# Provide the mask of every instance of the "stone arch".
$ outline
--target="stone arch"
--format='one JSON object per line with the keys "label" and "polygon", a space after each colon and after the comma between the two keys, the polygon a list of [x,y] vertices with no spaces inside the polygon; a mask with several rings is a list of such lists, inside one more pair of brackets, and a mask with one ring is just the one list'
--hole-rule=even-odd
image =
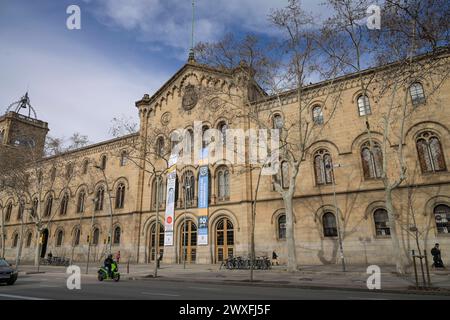
{"label": "stone arch", "polygon": [[450,139],[450,130],[444,125],[438,122],[432,121],[424,121],[415,124],[408,128],[408,129],[405,134],[405,140],[415,140],[418,135],[422,132],[425,131],[432,131],[436,133],[439,137],[445,137],[445,141],[446,140]]}
{"label": "stone arch", "polygon": [[240,225],[236,215],[231,211],[227,209],[218,209],[211,214],[209,218],[208,225],[208,229],[210,230],[214,230],[215,226],[220,219],[224,217],[228,218],[232,221],[236,231],[240,232]]}
{"label": "stone arch", "polygon": [[[323,215],[328,212],[330,212],[334,214],[337,220],[336,212],[337,214],[336,209],[334,205],[326,204],[318,208],[318,209],[314,214],[314,222],[322,222]],[[338,213],[342,221],[344,218],[344,216],[340,208],[337,208]]]}
{"label": "stone arch", "polygon": [[[367,132],[363,132],[356,136],[355,138],[352,142],[350,148],[350,152],[353,153],[359,154],[359,152],[363,144],[367,142],[369,139]],[[380,144],[380,146],[382,145],[383,137],[382,133],[374,131],[371,131],[372,139],[376,142]],[[392,146],[392,144],[388,141],[390,146]]]}
{"label": "stone arch", "polygon": [[364,219],[368,220],[373,214],[377,209],[386,209],[386,205],[384,200],[376,200],[378,201],[374,201],[368,205],[364,213]]}
{"label": "stone arch", "polygon": [[335,143],[330,140],[321,140],[314,142],[310,147],[311,153],[310,151],[309,155],[311,162],[314,158],[315,153],[321,149],[327,149],[332,155],[337,156],[341,154],[339,148]]}
{"label": "stone arch", "polygon": [[125,186],[127,191],[129,188],[129,180],[125,177],[123,176],[118,178],[114,181],[113,185],[112,190],[116,190],[116,189],[120,183],[124,183]]}
{"label": "stone arch", "polygon": [[434,208],[439,205],[445,205],[450,206],[450,196],[438,195],[429,199],[425,204],[424,210],[423,213],[424,216],[429,216],[434,218]]}

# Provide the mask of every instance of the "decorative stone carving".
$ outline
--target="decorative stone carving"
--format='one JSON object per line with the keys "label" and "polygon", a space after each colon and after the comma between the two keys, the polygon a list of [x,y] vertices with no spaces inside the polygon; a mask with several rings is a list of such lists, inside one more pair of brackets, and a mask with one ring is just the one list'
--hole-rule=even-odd
{"label": "decorative stone carving", "polygon": [[184,110],[188,111],[194,108],[196,105],[198,101],[198,94],[194,86],[193,85],[190,85],[186,86],[182,100],[182,106]]}
{"label": "decorative stone carving", "polygon": [[172,116],[170,112],[168,112],[164,113],[161,117],[161,123],[163,126],[167,126],[170,123],[171,119]]}

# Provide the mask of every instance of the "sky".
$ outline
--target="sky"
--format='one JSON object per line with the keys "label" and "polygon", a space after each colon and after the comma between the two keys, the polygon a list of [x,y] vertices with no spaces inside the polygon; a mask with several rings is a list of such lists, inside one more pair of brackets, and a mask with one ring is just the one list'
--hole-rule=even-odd
{"label": "sky", "polygon": [[[0,115],[13,102],[18,100],[28,90],[32,106],[36,109],[38,118],[49,123],[50,135],[54,137],[68,138],[75,132],[87,135],[91,144],[112,138],[110,131],[113,117],[125,117],[137,122],[137,112],[134,103],[146,93],[152,95],[179,69],[186,63],[191,40],[192,0],[0,0]],[[262,36],[274,36],[275,32],[266,19],[271,9],[285,6],[288,0],[196,0],[195,41],[216,41],[229,32],[236,34],[256,33]],[[81,10],[81,30],[69,30],[66,25],[68,5],[78,5]],[[315,13],[321,13],[320,0],[302,0],[305,7]]]}

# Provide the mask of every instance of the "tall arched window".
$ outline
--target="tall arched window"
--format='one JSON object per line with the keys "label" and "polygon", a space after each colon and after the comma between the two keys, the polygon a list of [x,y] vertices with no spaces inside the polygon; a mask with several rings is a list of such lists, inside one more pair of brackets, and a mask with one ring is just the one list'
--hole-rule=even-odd
{"label": "tall arched window", "polygon": [[19,203],[18,213],[17,218],[18,221],[21,221],[22,220],[25,208],[25,201],[23,200],[22,199]]}
{"label": "tall arched window", "polygon": [[103,155],[101,158],[101,163],[100,167],[102,170],[106,170],[107,163],[107,159],[106,155]]}
{"label": "tall arched window", "polygon": [[68,193],[64,193],[64,194],[61,200],[60,209],[60,215],[66,215],[67,213],[68,204],[69,200],[69,196]]}
{"label": "tall arched window", "polygon": [[183,201],[186,201],[186,207],[190,207],[194,206],[195,184],[195,179],[194,175],[192,171],[186,171],[183,175],[182,179],[184,193],[183,194]]}
{"label": "tall arched window", "polygon": [[434,208],[434,212],[435,220],[437,231],[440,234],[449,234],[450,232],[450,207],[446,205],[439,205]]}
{"label": "tall arched window", "polygon": [[56,167],[53,167],[51,170],[50,175],[51,181],[54,181],[56,178]]}
{"label": "tall arched window", "polygon": [[277,218],[277,238],[280,240],[285,240],[286,238],[286,216],[284,213]]}
{"label": "tall arched window", "polygon": [[371,113],[371,109],[369,99],[366,95],[360,95],[357,100],[358,106],[359,115],[362,116],[370,115]]}
{"label": "tall arched window", "polygon": [[164,151],[165,145],[164,138],[162,137],[158,137],[155,148],[156,148],[156,152],[157,156],[161,157],[164,156]]}
{"label": "tall arched window", "polygon": [[70,179],[72,177],[73,173],[73,165],[70,163],[66,165],[66,179]]}
{"label": "tall arched window", "polygon": [[96,246],[99,244],[100,230],[98,228],[94,228],[93,235],[92,243],[95,247]]}
{"label": "tall arched window", "polygon": [[333,184],[333,168],[332,159],[330,153],[325,149],[321,149],[316,152],[314,156],[314,166],[316,181],[316,185]]}
{"label": "tall arched window", "polygon": [[125,185],[124,183],[120,183],[117,188],[116,193],[116,199],[115,204],[118,209],[124,208],[125,192]]}
{"label": "tall arched window", "polygon": [[157,180],[156,178],[152,180],[151,200],[152,205],[152,209],[156,209],[156,205],[157,199],[156,195],[158,189],[159,196],[159,208],[163,208],[165,204],[164,199],[165,201],[165,194],[166,190],[165,185],[162,178],[160,179],[160,183],[159,188],[158,188],[157,187]]}
{"label": "tall arched window", "polygon": [[115,245],[119,245],[120,244],[121,234],[121,228],[118,226],[116,226],[114,230],[113,244]]}
{"label": "tall arched window", "polygon": [[26,246],[28,249],[31,245],[32,241],[32,232],[30,232],[32,231],[28,232],[26,240]]}
{"label": "tall arched window", "polygon": [[57,233],[56,242],[56,246],[58,247],[62,246],[63,242],[63,236],[64,234],[62,230],[59,230]]}
{"label": "tall arched window", "polygon": [[414,82],[410,87],[409,90],[412,102],[413,105],[416,106],[425,102],[425,98],[424,91],[422,84],[418,82]]}
{"label": "tall arched window", "polygon": [[13,207],[13,205],[11,202],[7,205],[5,217],[5,222],[9,222],[10,221]]}
{"label": "tall arched window", "polygon": [[128,157],[127,150],[126,152],[125,150],[121,152],[120,161],[120,166],[125,166],[127,163]]}
{"label": "tall arched window", "polygon": [[192,130],[193,129],[188,129],[184,131],[183,150],[185,152],[184,156],[188,157],[192,157],[191,158],[192,161],[194,146],[194,134]]}
{"label": "tall arched window", "polygon": [[326,212],[323,216],[322,218],[323,228],[323,232],[325,237],[337,237],[337,228],[336,219],[334,214],[330,212]]}
{"label": "tall arched window", "polygon": [[16,248],[18,245],[19,235],[16,231],[16,233],[14,233],[13,238],[12,248]]}
{"label": "tall arched window", "polygon": [[83,165],[82,172],[83,174],[87,174],[88,172],[89,162],[88,160],[84,160]]}
{"label": "tall arched window", "polygon": [[52,213],[53,200],[53,196],[51,195],[49,196],[48,197],[46,203],[44,215],[46,217],[50,217]]}
{"label": "tall arched window", "polygon": [[223,145],[227,144],[226,143],[226,134],[228,129],[228,125],[225,121],[221,121],[218,125],[218,130],[221,132]]}
{"label": "tall arched window", "polygon": [[217,170],[217,186],[218,200],[220,201],[224,201],[229,200],[230,196],[230,172],[228,168],[229,167],[223,166]]}
{"label": "tall arched window", "polygon": [[38,208],[39,202],[38,198],[34,198],[33,201],[31,211],[31,213],[30,213],[32,217],[36,217],[37,215]]}
{"label": "tall arched window", "polygon": [[315,105],[312,110],[313,120],[314,124],[320,125],[324,123],[323,111],[321,106],[319,105]]}
{"label": "tall arched window", "polygon": [[206,133],[206,132],[210,129],[208,125],[204,125],[202,128],[202,148],[206,148],[209,144],[211,142],[207,140],[210,140],[205,138],[207,138]]}
{"label": "tall arched window", "polygon": [[364,176],[367,179],[372,179],[381,178],[383,165],[383,157],[381,148],[379,144],[374,141],[373,146],[371,149],[369,141],[363,145],[361,150],[361,154]]}
{"label": "tall arched window", "polygon": [[379,236],[385,236],[390,235],[390,231],[388,214],[386,210],[384,209],[376,209],[374,213],[374,219],[376,235]]}
{"label": "tall arched window", "polygon": [[437,172],[446,170],[446,166],[445,162],[444,155],[440,141],[435,133],[427,131],[420,134],[417,139],[416,143],[420,165],[423,173],[428,173]]}
{"label": "tall arched window", "polygon": [[95,211],[99,211],[103,210],[104,197],[104,193],[105,191],[103,186],[102,186],[97,189],[95,203]]}
{"label": "tall arched window", "polygon": [[77,227],[74,232],[73,244],[74,246],[78,246],[80,244],[80,240],[81,234],[80,228]]}
{"label": "tall arched window", "polygon": [[77,200],[77,213],[83,213],[85,209],[85,205],[86,193],[84,189],[79,192]]}

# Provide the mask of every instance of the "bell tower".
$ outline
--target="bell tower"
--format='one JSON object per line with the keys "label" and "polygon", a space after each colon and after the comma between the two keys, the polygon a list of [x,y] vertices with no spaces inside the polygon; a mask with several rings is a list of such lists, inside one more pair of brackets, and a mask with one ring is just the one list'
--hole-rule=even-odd
{"label": "bell tower", "polygon": [[5,114],[0,116],[0,147],[3,151],[8,150],[12,152],[21,150],[34,153],[38,157],[42,156],[44,150],[45,140],[48,130],[48,123],[37,119],[37,115],[35,110],[32,106],[27,92],[26,94],[17,101],[8,106]]}

